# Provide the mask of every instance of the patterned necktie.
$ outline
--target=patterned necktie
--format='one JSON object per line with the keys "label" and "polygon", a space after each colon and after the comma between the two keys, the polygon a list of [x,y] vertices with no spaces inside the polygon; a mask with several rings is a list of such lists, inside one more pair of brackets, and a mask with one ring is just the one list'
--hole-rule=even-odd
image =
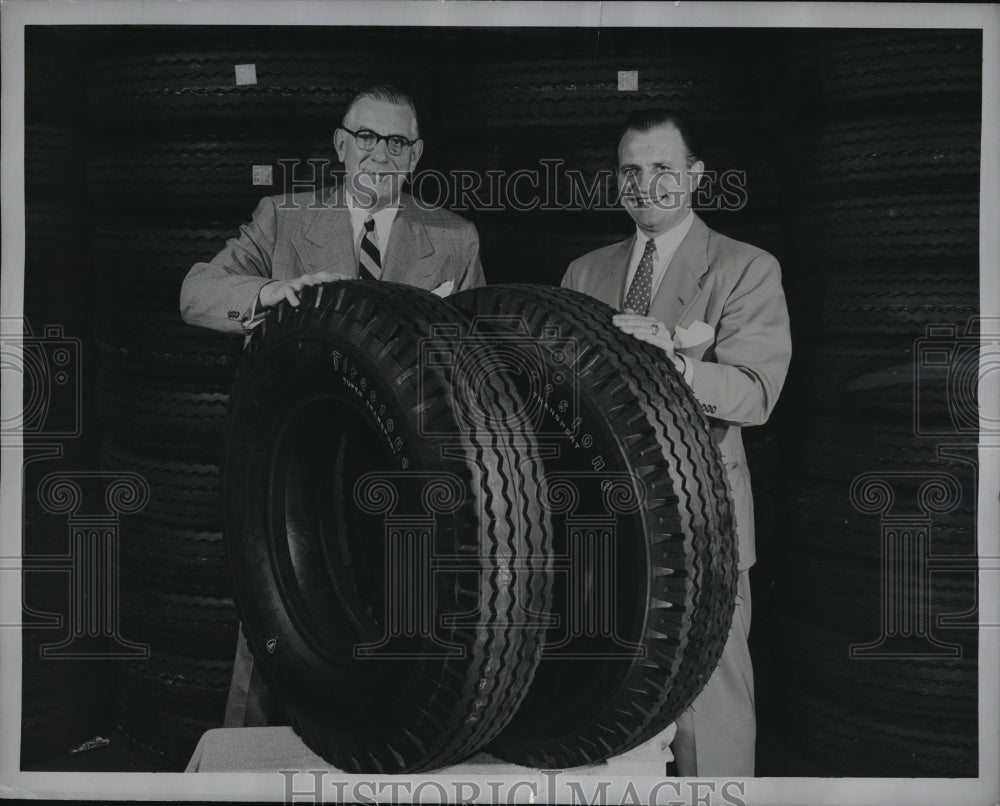
{"label": "patterned necktie", "polygon": [[375,242],[374,219],[369,216],[364,223],[365,231],[360,244],[359,267],[359,278],[369,280],[379,280],[381,276],[381,263],[379,249]]}
{"label": "patterned necktie", "polygon": [[626,295],[624,308],[629,309],[642,316],[648,315],[651,299],[651,285],[653,273],[653,266],[656,249],[654,239],[648,239],[642,256]]}

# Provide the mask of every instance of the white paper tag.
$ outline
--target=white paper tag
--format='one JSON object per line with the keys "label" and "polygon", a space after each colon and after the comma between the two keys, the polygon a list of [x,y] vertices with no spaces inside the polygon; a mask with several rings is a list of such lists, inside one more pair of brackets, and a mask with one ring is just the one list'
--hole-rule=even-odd
{"label": "white paper tag", "polygon": [[638,91],[638,71],[618,71],[618,91]]}
{"label": "white paper tag", "polygon": [[237,85],[243,85],[256,84],[257,80],[255,64],[251,63],[249,64],[239,64],[235,65],[235,80]]}
{"label": "white paper tag", "polygon": [[272,165],[253,165],[252,168],[253,185],[273,185],[273,180]]}

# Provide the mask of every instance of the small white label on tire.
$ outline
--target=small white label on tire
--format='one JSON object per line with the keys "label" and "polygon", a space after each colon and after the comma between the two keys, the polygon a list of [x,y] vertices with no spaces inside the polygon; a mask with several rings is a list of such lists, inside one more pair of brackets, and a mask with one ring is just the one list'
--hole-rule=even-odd
{"label": "small white label on tire", "polygon": [[255,64],[251,63],[249,64],[239,64],[235,65],[235,81],[237,85],[249,85],[256,84],[257,80]]}
{"label": "small white label on tire", "polygon": [[273,185],[272,165],[254,165],[252,169],[253,185]]}
{"label": "small white label on tire", "polygon": [[618,91],[638,91],[638,71],[632,71],[618,71]]}

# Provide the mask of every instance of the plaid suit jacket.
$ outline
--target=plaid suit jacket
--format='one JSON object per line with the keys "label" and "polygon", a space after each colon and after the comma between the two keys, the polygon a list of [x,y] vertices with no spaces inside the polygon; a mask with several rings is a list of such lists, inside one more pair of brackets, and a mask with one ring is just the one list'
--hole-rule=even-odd
{"label": "plaid suit jacket", "polygon": [[[650,306],[649,315],[673,330],[678,326],[688,328],[699,320],[710,327],[713,335],[701,343],[677,350],[692,364],[691,385],[718,442],[732,492],[735,511],[741,571],[755,562],[753,503],[740,427],[765,423],[773,409],[784,382],[791,358],[789,319],[777,260],[765,251],[714,232],[697,217],[671,261]],[[627,268],[636,241],[634,237],[589,253],[572,262],[561,285],[596,297],[621,311],[624,299]]]}
{"label": "plaid suit jacket", "polygon": [[[340,189],[332,188],[320,193],[309,192],[265,197],[259,203],[251,218],[211,261],[193,264],[181,287],[180,301],[181,315],[186,323],[223,331],[243,333],[243,321],[250,314],[261,287],[268,282],[324,271],[357,277],[358,264],[350,218]],[[484,285],[478,234],[472,223],[447,210],[426,208],[404,192],[382,261],[384,279],[430,290],[453,280],[453,292]]]}

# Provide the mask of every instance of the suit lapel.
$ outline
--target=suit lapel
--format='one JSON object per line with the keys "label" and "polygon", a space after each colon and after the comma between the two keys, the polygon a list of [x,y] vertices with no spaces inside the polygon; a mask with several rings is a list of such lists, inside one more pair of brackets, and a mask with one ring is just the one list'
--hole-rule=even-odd
{"label": "suit lapel", "polygon": [[304,243],[295,243],[300,259],[308,271],[317,271],[328,270],[351,276],[358,276],[358,262],[354,244],[354,237],[349,214],[339,192],[335,192],[325,199],[325,207],[310,211],[312,214],[303,234]]}
{"label": "suit lapel", "polygon": [[402,194],[400,202],[401,206],[391,228],[388,246],[383,254],[383,279],[413,285],[424,285],[423,279],[433,273],[435,266],[433,261],[422,260],[432,255],[435,251],[413,198],[407,194]]}
{"label": "suit lapel", "polygon": [[696,214],[690,229],[673,256],[662,281],[650,304],[650,315],[673,330],[682,320],[684,315],[693,303],[701,289],[700,282],[708,267],[707,256],[708,228]]}
{"label": "suit lapel", "polygon": [[591,295],[620,311],[623,304],[625,293],[625,281],[630,257],[634,248],[635,240],[635,234],[632,237],[618,244],[617,248],[610,256],[607,263],[607,270],[602,273]]}

